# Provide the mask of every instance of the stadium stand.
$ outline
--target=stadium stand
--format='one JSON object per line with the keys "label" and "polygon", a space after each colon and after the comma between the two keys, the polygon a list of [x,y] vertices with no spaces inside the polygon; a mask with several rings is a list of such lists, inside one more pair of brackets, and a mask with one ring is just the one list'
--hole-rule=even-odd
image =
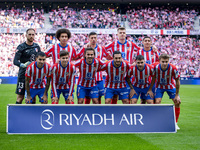
{"label": "stadium stand", "polygon": [[0,27],[24,28],[25,27],[30,28],[44,28],[44,20],[45,20],[44,16],[44,12],[43,10],[33,9],[25,8],[27,9],[16,9],[13,8],[9,9],[3,9],[5,10],[0,9]]}

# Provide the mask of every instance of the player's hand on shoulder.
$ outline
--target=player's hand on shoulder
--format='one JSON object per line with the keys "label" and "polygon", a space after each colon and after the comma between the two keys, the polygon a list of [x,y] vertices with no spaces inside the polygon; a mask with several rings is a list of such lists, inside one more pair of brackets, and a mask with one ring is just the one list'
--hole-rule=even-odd
{"label": "player's hand on shoulder", "polygon": [[152,45],[152,48],[154,52],[157,52],[158,50],[156,46],[154,45]]}
{"label": "player's hand on shoulder", "polygon": [[86,43],[88,44],[84,45],[84,48],[88,48],[91,47],[90,43]]}

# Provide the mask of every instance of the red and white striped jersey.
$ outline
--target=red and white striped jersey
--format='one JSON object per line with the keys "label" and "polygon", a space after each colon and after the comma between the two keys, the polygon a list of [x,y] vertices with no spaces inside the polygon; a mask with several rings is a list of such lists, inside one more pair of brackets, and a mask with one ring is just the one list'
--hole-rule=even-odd
{"label": "red and white striped jersey", "polygon": [[167,89],[171,89],[176,88],[175,81],[174,79],[178,79],[180,77],[179,73],[177,69],[174,65],[170,64],[168,64],[168,66],[166,70],[164,72],[161,68],[161,65],[159,64],[157,65],[156,65],[154,69],[157,81],[156,84],[156,88]]}
{"label": "red and white striped jersey", "polygon": [[79,75],[78,84],[76,85],[80,85],[86,87],[91,87],[96,86],[96,80],[95,76],[96,74],[101,68],[104,64],[100,59],[96,58],[95,57],[92,64],[87,64],[86,60],[83,58],[75,62],[75,66],[80,69],[79,70],[80,74]]}
{"label": "red and white striped jersey", "polygon": [[151,77],[154,76],[154,68],[148,64],[145,64],[144,68],[141,72],[138,68],[136,64],[136,66],[130,68],[128,72],[128,77],[132,77],[133,76],[135,80],[132,81],[133,85],[134,86],[140,88],[145,88],[149,87],[149,86],[151,82]]}
{"label": "red and white striped jersey", "polygon": [[50,47],[45,53],[47,57],[52,57],[53,63],[54,65],[60,57],[59,56],[60,51],[65,50],[69,52],[69,61],[70,61],[76,58],[77,56],[76,51],[73,46],[72,46],[69,44],[68,44],[64,47],[61,46],[59,42],[59,44],[56,44]]}
{"label": "red and white striped jersey", "polygon": [[116,51],[120,51],[122,54],[122,58],[125,60],[129,61],[130,64],[132,64],[134,60],[134,51],[136,51],[140,50],[140,47],[139,47],[135,44],[133,42],[129,41],[126,40],[124,44],[120,43],[119,41],[115,41],[105,46],[106,51],[111,53],[112,56],[113,54],[113,52]]}
{"label": "red and white striped jersey", "polygon": [[32,63],[27,67],[25,76],[29,78],[30,78],[29,84],[30,88],[34,89],[45,88],[46,82],[45,76],[46,77],[50,77],[51,75],[51,66],[47,63],[46,62],[42,68],[38,68],[37,66],[37,62],[35,61]]}
{"label": "red and white striped jersey", "polygon": [[[99,58],[100,60],[104,59],[102,58],[105,57],[109,54],[104,50],[106,49],[98,45],[96,45],[95,49],[94,47],[95,53],[95,58]],[[103,76],[101,71],[100,71],[98,72],[97,73],[95,77],[97,82],[98,81],[102,81],[103,80]],[[81,48],[80,52],[77,54],[77,57],[83,57],[84,55],[85,48],[83,48],[85,47]]]}
{"label": "red and white striped jersey", "polygon": [[69,95],[72,96],[74,88],[75,80],[75,74],[76,72],[75,65],[70,62],[69,61],[66,67],[64,67],[60,64],[62,63],[61,62],[54,64],[54,66],[52,68],[52,72],[51,76],[52,80],[51,83],[53,95],[53,97],[56,97],[57,93],[56,89],[69,89]]}
{"label": "red and white striped jersey", "polygon": [[126,61],[122,61],[121,66],[119,67],[115,67],[114,65],[114,61],[110,61],[106,63],[102,68],[103,71],[106,71],[107,74],[105,83],[105,87],[108,88],[118,89],[121,88],[125,88],[126,86],[125,78],[126,74],[130,68],[130,66],[128,62]]}
{"label": "red and white striped jersey", "polygon": [[156,52],[153,51],[152,48],[148,51],[144,51],[146,50],[142,49],[137,52],[137,56],[140,55],[144,56],[144,59],[147,64],[151,64],[159,61],[159,55],[158,51]]}

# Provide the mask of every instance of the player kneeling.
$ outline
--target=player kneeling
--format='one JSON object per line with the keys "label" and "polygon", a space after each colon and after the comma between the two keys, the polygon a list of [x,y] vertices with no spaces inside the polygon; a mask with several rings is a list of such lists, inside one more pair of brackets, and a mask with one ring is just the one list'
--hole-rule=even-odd
{"label": "player kneeling", "polygon": [[52,67],[52,74],[51,76],[52,80],[51,84],[52,88],[51,95],[52,100],[52,104],[58,104],[59,102],[60,94],[62,93],[65,99],[65,104],[74,104],[73,93],[75,81],[75,71],[76,73],[75,66],[70,62],[69,61],[69,52],[68,52],[64,50],[62,52],[61,50],[59,54],[60,56],[60,61]]}
{"label": "player kneeling", "polygon": [[[148,104],[153,104],[153,100],[148,94],[147,96],[147,92],[150,86],[151,80],[152,77],[154,72],[153,67],[146,63],[145,64],[144,56],[140,55],[139,54],[136,58],[136,66],[130,68],[126,77],[126,80],[129,85],[131,89],[130,94],[130,103],[132,104],[136,104],[140,94],[142,98],[145,99]],[[132,83],[131,85],[130,77],[132,77],[132,75],[135,79],[132,86]]]}
{"label": "player kneeling", "polygon": [[[180,112],[180,107],[181,101],[179,96],[180,80],[179,81],[180,76],[176,67],[173,65],[169,63],[169,55],[165,54],[161,54],[159,58],[159,64],[155,66],[154,70],[155,72],[155,76],[153,77],[151,85],[149,89],[148,94],[149,94],[153,97],[152,89],[153,85],[155,82],[155,80],[157,80],[156,85],[155,100],[156,104],[160,104],[164,93],[166,91],[169,96],[169,97],[174,103],[175,104],[175,108],[176,122],[178,122],[178,120]],[[176,123],[177,130],[178,129],[180,129],[177,125]],[[175,78],[175,82],[174,80]]]}
{"label": "player kneeling", "polygon": [[[48,98],[47,93],[49,88],[50,82],[50,77],[51,73],[50,66],[47,62],[46,64],[46,56],[44,52],[38,52],[36,56],[36,60],[27,67],[25,77],[26,89],[26,93],[25,95],[26,99],[26,104],[30,104],[32,103],[34,98],[38,95],[39,99],[42,104],[46,104],[48,103],[47,96]],[[47,76],[47,84],[46,81],[45,76],[46,78]]]}

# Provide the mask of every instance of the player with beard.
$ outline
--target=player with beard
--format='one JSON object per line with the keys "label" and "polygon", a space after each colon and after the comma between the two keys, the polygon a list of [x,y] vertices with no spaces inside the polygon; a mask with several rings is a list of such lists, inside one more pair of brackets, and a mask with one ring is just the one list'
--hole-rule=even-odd
{"label": "player with beard", "polygon": [[[28,28],[26,32],[26,42],[25,42],[21,44],[17,47],[16,52],[13,63],[17,66],[19,67],[18,77],[17,84],[16,92],[17,96],[16,104],[21,104],[24,98],[25,92],[25,74],[27,66],[33,61],[35,61],[35,57],[37,54],[37,53],[41,51],[40,46],[36,43],[34,43],[35,34],[35,30],[32,28]],[[32,103],[35,103],[34,99]]]}
{"label": "player with beard", "polygon": [[27,67],[25,76],[26,90],[26,104],[31,104],[33,99],[38,95],[39,99],[39,101],[43,104],[47,104],[48,102],[47,97],[48,97],[47,95],[50,84],[51,68],[49,64],[47,63],[46,62],[46,56],[44,52],[38,52],[38,54],[36,56],[36,61],[32,63]]}
{"label": "player with beard", "polygon": [[104,64],[100,59],[96,58],[95,57],[95,50],[92,48],[86,48],[84,52],[84,58],[81,59],[75,62],[75,66],[79,69],[79,77],[77,87],[77,92],[78,102],[79,104],[83,104],[83,103],[85,96],[88,96],[93,99],[92,100],[94,104],[99,104],[98,98],[99,96],[98,92],[99,93],[96,82],[96,77],[95,79],[96,74],[101,68]]}
{"label": "player with beard", "polygon": [[122,55],[120,51],[115,51],[113,54],[113,60],[105,64],[102,68],[103,71],[106,71],[107,75],[105,85],[106,90],[105,91],[105,103],[107,104],[111,104],[112,97],[115,95],[119,96],[119,99],[122,100],[123,104],[129,104],[129,91],[126,84],[125,79],[126,74],[130,68],[130,66],[128,62],[123,60],[122,57]]}
{"label": "player with beard", "polygon": [[[97,44],[97,33],[93,32],[90,32],[88,36],[89,36],[89,43],[81,49],[79,53],[78,52],[77,57],[78,57],[80,58],[84,56],[84,52],[86,47],[88,48],[90,47],[94,49],[95,51],[95,58],[97,58],[101,60],[104,58],[108,59],[109,60],[113,58],[105,51],[105,48]],[[97,85],[99,92],[99,98],[98,98],[100,105],[101,103],[101,98],[104,94],[104,85],[102,72],[97,72],[96,76],[95,76],[97,84]],[[86,96],[85,103],[86,104],[90,104],[91,99],[89,98],[91,97]]]}
{"label": "player with beard", "polygon": [[[138,101],[139,96],[144,98],[148,104],[153,104],[153,99],[148,95],[146,95],[149,88],[150,87],[151,79],[154,74],[154,68],[150,65],[146,63],[145,64],[144,58],[142,55],[138,55],[136,58],[136,66],[134,66],[130,68],[126,77],[126,80],[129,85],[131,89],[130,96],[130,103],[133,104],[137,104],[137,99]],[[130,80],[130,78],[133,76],[135,79],[132,86],[132,84]]]}

